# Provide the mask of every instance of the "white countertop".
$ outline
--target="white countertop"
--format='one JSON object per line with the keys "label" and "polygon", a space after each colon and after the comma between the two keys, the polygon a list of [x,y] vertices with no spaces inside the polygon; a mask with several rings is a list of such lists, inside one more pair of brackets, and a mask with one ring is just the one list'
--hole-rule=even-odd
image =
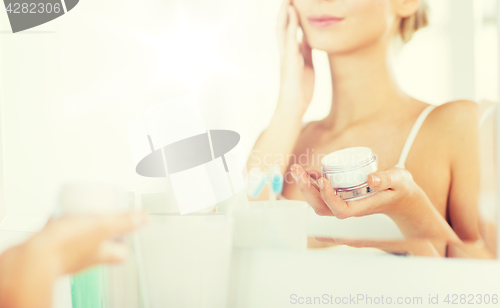
{"label": "white countertop", "polygon": [[[296,307],[290,302],[292,293],[299,297],[320,297],[325,294],[336,296],[348,296],[352,294],[366,294],[370,296],[399,297],[397,296],[422,297],[425,304],[429,294],[440,294],[443,298],[447,294],[500,294],[500,262],[458,259],[447,259],[387,256],[380,254],[368,255],[339,250],[308,250],[304,251],[282,250],[253,250],[235,249],[232,258],[232,266],[230,284],[230,298],[228,307],[233,308]],[[71,308],[71,297],[68,277],[63,277],[56,283],[54,308]],[[25,240],[32,233],[26,232],[0,230],[0,251]]]}

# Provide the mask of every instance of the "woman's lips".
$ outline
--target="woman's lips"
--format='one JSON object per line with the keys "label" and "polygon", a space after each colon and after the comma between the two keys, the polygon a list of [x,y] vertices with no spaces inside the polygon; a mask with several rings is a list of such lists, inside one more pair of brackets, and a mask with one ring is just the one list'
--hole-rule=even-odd
{"label": "woman's lips", "polygon": [[343,18],[331,16],[324,15],[322,16],[310,16],[308,19],[311,26],[319,28],[324,28],[330,26],[339,22],[343,20]]}

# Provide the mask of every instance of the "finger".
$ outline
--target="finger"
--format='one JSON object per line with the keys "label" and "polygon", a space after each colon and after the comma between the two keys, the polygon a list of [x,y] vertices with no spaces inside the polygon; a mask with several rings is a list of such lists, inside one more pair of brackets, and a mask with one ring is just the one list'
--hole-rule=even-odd
{"label": "finger", "polygon": [[277,25],[277,29],[283,29],[283,31],[286,27],[287,22],[288,18],[288,7],[290,6],[291,0],[284,0],[281,5],[280,8],[278,15]]}
{"label": "finger", "polygon": [[369,247],[377,247],[382,242],[374,240],[353,239],[337,238],[333,238],[315,237],[315,239],[321,242],[331,243],[339,245],[346,245],[352,247],[358,248]]}
{"label": "finger", "polygon": [[332,212],[335,217],[342,219],[350,217],[355,215],[355,211],[351,208],[348,205],[343,199],[338,196],[328,180],[322,176],[318,181],[321,190],[320,194],[323,200]]}
{"label": "finger", "polygon": [[373,248],[378,249],[387,253],[394,254],[404,254],[411,253],[412,248],[411,241],[407,240],[403,241],[378,240],[371,240],[349,239],[336,239],[335,242],[340,245],[346,245],[351,247],[360,248]]}
{"label": "finger", "polygon": [[147,218],[146,214],[142,212],[132,212],[123,214],[106,215],[100,216],[99,221],[100,226],[101,224],[102,235],[107,238],[116,234],[128,233],[141,226],[146,222]]}
{"label": "finger", "polygon": [[280,8],[278,15],[277,21],[276,32],[278,40],[278,44],[280,49],[280,52],[283,52],[284,48],[285,36],[286,28],[288,20],[288,8],[290,4],[290,0],[284,0]]}
{"label": "finger", "polygon": [[321,197],[320,193],[317,189],[313,187],[306,172],[300,165],[295,164],[291,166],[291,173],[299,189],[303,195],[306,200],[318,215],[325,216],[332,216],[332,213]]}
{"label": "finger", "polygon": [[308,66],[313,67],[312,53],[312,49],[307,41],[307,39],[305,33],[304,33],[302,37],[302,41],[300,45],[300,50],[303,56],[304,60],[304,65]]}
{"label": "finger", "polygon": [[322,176],[321,172],[313,168],[308,167],[304,168],[304,169],[310,178],[317,180]]}
{"label": "finger", "polygon": [[336,244],[336,242],[334,238],[317,237],[315,237],[315,238],[316,240],[321,242],[330,243]]}
{"label": "finger", "polygon": [[288,7],[289,15],[289,21],[287,26],[286,41],[286,48],[290,51],[297,51],[298,53],[297,35],[298,25],[298,17],[295,9],[292,5]]}
{"label": "finger", "polygon": [[321,172],[316,170],[312,168],[306,168],[303,170],[305,170],[308,176],[310,181],[314,188],[318,191],[320,191],[319,185],[317,181],[321,176]]}
{"label": "finger", "polygon": [[355,209],[352,214],[357,217],[380,213],[382,213],[384,205],[389,204],[394,201],[397,193],[392,190],[383,190],[385,191],[380,191],[365,198],[353,201],[346,202],[351,209]]}
{"label": "finger", "polygon": [[390,189],[401,189],[406,187],[412,179],[411,174],[407,170],[399,168],[394,167],[385,171],[380,171],[372,173],[368,176],[368,184],[371,189],[379,191]]}
{"label": "finger", "polygon": [[128,248],[126,244],[122,243],[118,243],[110,241],[106,241],[102,243],[98,253],[96,263],[116,263],[121,262],[127,257],[128,253]]}
{"label": "finger", "polygon": [[[344,219],[350,217],[355,217],[364,216],[372,213],[373,209],[380,201],[374,199],[368,200],[370,197],[363,199],[355,201],[349,201],[347,202],[338,196],[328,180],[323,177],[318,180],[321,190],[321,195],[323,199],[327,205],[332,211],[335,216],[340,219]],[[384,195],[383,201],[387,199]]]}
{"label": "finger", "polygon": [[346,238],[342,239],[335,239],[334,242],[340,245],[345,245],[358,248],[367,247],[376,247],[380,245],[380,241],[373,240],[353,239]]}
{"label": "finger", "polygon": [[309,181],[310,180],[312,186],[319,192],[321,191],[320,186],[319,188],[319,183],[313,178],[309,177]]}

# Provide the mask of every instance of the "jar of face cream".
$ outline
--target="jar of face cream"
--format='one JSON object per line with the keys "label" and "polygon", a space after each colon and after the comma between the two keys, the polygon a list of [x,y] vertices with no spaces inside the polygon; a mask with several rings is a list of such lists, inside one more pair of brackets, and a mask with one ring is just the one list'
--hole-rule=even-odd
{"label": "jar of face cream", "polygon": [[352,147],[333,152],[322,158],[321,162],[322,164],[321,172],[323,177],[327,178],[338,195],[345,201],[352,201],[364,198],[376,193],[376,191],[371,190],[367,182],[369,174],[378,170],[378,165],[377,158],[368,147]]}

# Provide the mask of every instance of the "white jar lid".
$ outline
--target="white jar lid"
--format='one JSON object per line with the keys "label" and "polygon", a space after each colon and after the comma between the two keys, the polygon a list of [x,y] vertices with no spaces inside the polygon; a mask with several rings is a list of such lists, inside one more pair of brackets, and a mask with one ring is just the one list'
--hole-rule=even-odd
{"label": "white jar lid", "polygon": [[322,158],[321,162],[325,170],[336,172],[342,172],[358,168],[364,165],[368,164],[374,160],[374,156],[370,148],[366,147],[352,147],[333,152]]}
{"label": "white jar lid", "polygon": [[322,160],[322,173],[330,182],[333,188],[352,188],[367,182],[369,173],[377,171],[378,167],[377,157],[372,152],[370,148],[364,147],[354,147],[352,148],[348,148],[334,152],[326,156]]}

